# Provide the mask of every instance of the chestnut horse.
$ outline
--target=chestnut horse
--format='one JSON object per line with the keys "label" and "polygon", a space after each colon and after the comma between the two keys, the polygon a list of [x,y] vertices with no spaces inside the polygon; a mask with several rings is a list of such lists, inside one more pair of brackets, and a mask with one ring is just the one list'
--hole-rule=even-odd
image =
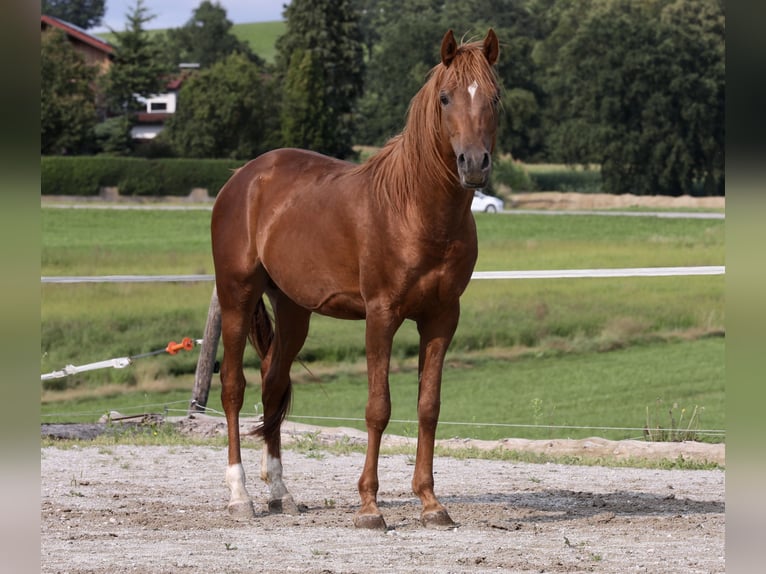
{"label": "chestnut horse", "polygon": [[[228,426],[228,465],[225,478],[231,493],[228,511],[237,518],[255,516],[241,461],[239,419],[244,393],[243,354],[249,337],[261,359],[263,422],[257,431],[265,441],[260,477],[270,486],[269,511],[295,513],[297,507],[283,482],[279,433],[291,400],[290,367],[305,342],[312,312],[343,319],[365,320],[368,384],[366,461],[358,483],[361,505],[353,521],[358,528],[386,528],[377,500],[379,448],[390,416],[389,365],[394,334],[406,318],[415,321],[419,334],[418,442],[412,489],[422,502],[421,522],[427,526],[445,527],[455,524],[434,494],[433,457],[444,357],[458,324],[459,300],[471,277],[477,255],[477,234],[470,206],[474,189],[487,185],[496,133],[499,88],[493,67],[499,51],[497,35],[490,29],[485,40],[458,45],[451,30],[446,33],[441,44],[441,62],[432,69],[427,82],[411,101],[405,128],[364,164],[356,165],[301,149],[280,149],[265,153],[239,169],[221,189],[213,209],[211,228],[217,292],[220,304],[224,353],[221,367],[222,399]],[[262,298],[265,293],[272,305],[274,328]]]}

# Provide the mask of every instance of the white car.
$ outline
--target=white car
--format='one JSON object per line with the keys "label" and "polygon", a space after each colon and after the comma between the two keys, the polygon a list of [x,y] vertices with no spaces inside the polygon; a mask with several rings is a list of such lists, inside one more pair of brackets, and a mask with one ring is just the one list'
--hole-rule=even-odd
{"label": "white car", "polygon": [[471,211],[476,212],[480,212],[495,213],[503,210],[504,204],[502,200],[496,197],[484,194],[481,190],[475,190],[471,206]]}

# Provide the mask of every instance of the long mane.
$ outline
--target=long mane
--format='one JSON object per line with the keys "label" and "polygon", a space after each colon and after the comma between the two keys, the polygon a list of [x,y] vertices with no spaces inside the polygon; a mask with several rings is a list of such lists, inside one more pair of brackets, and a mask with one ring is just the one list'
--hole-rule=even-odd
{"label": "long mane", "polygon": [[442,188],[458,185],[455,165],[446,164],[441,152],[440,130],[441,118],[440,91],[468,85],[475,80],[481,93],[496,94],[499,88],[494,70],[484,55],[482,42],[473,42],[460,45],[454,58],[448,67],[440,63],[430,70],[426,82],[410,102],[405,126],[402,132],[389,140],[379,152],[355,169],[356,173],[370,175],[372,183],[372,192],[378,201],[399,211],[405,207],[409,196],[417,189],[426,186]]}

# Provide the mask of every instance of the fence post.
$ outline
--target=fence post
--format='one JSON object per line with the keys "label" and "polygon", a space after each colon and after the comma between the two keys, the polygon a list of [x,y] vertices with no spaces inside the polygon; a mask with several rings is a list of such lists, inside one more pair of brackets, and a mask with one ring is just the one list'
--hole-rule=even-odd
{"label": "fence post", "polygon": [[204,412],[208,399],[209,393],[221,331],[221,311],[215,285],[212,294],[207,318],[202,346],[199,356],[195,376],[193,394],[187,414],[198,412]]}

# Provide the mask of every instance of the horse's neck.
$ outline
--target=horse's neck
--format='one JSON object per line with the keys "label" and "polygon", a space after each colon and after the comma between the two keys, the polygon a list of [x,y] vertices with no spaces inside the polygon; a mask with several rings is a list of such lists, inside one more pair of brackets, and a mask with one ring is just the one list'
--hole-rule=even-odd
{"label": "horse's neck", "polygon": [[459,185],[454,158],[445,159],[434,143],[428,144],[415,140],[406,130],[396,136],[374,157],[355,171],[364,173],[370,178],[369,187],[373,190],[378,204],[376,208],[406,218],[410,223],[409,227],[418,229],[420,233],[431,233],[441,235],[464,224],[470,208],[470,193]]}
{"label": "horse's neck", "polygon": [[439,228],[456,226],[462,221],[470,207],[470,193],[459,184],[454,156],[447,159],[441,155],[418,154],[417,149],[405,150],[406,157],[414,159],[407,162],[407,167],[410,171],[413,184],[407,195],[409,211],[421,220],[421,224],[426,228],[433,227]]}
{"label": "horse's neck", "polygon": [[455,182],[443,178],[436,180],[429,178],[427,170],[417,168],[418,166],[411,165],[407,167],[411,170],[405,177],[408,183],[404,194],[396,198],[396,206],[393,212],[400,225],[407,229],[410,234],[431,242],[449,241],[455,237],[461,235],[467,222],[466,218],[470,219],[470,193]]}

